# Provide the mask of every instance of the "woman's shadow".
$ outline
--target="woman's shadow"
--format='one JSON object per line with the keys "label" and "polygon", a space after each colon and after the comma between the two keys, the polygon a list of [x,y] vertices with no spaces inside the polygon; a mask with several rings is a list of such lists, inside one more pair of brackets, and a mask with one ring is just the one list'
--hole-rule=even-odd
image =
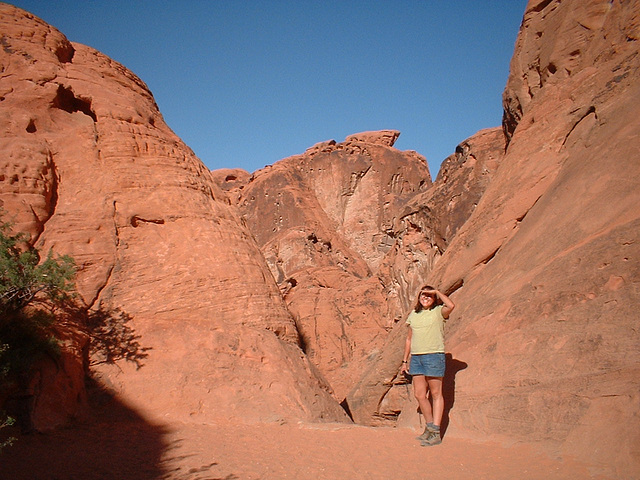
{"label": "woman's shadow", "polygon": [[458,372],[466,368],[468,365],[464,362],[453,358],[452,353],[446,353],[445,357],[446,365],[445,376],[443,380],[444,411],[441,426],[441,435],[444,437],[449,424],[449,411],[453,408],[455,401],[455,377]]}

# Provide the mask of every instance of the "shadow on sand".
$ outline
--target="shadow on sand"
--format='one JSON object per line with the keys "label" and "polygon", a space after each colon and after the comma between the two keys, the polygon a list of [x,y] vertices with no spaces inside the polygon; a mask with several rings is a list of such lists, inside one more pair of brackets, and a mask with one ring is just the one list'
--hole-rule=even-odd
{"label": "shadow on sand", "polygon": [[[37,395],[26,387],[32,377],[39,378],[37,365],[21,374],[24,381],[0,398],[0,414],[5,410],[17,420],[16,425],[0,428],[0,445],[9,438],[15,438],[13,445],[4,447],[0,452],[0,479],[23,480],[156,480],[160,479],[183,480],[214,480],[211,470],[217,463],[193,467],[193,463],[183,461],[188,456],[181,447],[184,442],[176,428],[151,421],[91,376],[86,377],[87,407],[70,424],[51,431],[40,432],[33,428],[32,416]],[[129,361],[141,369],[150,349],[141,345],[140,337],[130,325],[131,316],[118,309],[101,309],[89,311],[86,307],[71,302],[63,305],[59,313],[61,330],[84,333],[90,339],[91,365],[102,363],[114,364],[118,361]],[[5,380],[5,387],[13,385]]]}
{"label": "shadow on sand", "polygon": [[170,447],[164,439],[167,432],[165,427],[147,422],[142,417],[112,396],[99,385],[93,384],[88,387],[90,398],[90,409],[68,426],[44,433],[21,434],[19,430],[6,429],[1,433],[16,437],[15,443],[0,454],[0,478],[20,480],[53,479],[101,479],[114,478],[127,479],[131,478],[150,479],[166,478],[167,471],[162,464],[164,454]]}
{"label": "shadow on sand", "polygon": [[194,468],[181,467],[180,441],[169,426],[151,422],[107,391],[102,385],[93,382],[88,387],[90,401],[88,411],[68,426],[44,433],[23,434],[18,427],[5,427],[0,432],[0,440],[11,436],[16,438],[16,443],[0,452],[0,478],[16,480],[153,480],[163,479],[206,480],[217,478],[210,471],[217,463]]}

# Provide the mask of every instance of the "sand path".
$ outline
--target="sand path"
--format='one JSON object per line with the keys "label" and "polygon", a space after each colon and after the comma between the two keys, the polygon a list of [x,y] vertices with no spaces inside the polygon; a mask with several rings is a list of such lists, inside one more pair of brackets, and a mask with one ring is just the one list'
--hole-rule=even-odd
{"label": "sand path", "polygon": [[206,425],[195,423],[152,424],[129,412],[120,411],[77,422],[72,426],[49,433],[21,436],[15,445],[5,450],[0,456],[0,479],[13,480],[142,480],[160,479],[193,480],[235,479],[244,480],[310,479],[319,480],[327,479],[408,480],[435,478],[444,479],[502,480],[523,479],[575,479],[602,478],[589,469],[568,459],[552,458],[528,445],[503,445],[476,442],[447,435],[440,446],[420,447],[412,430],[396,428],[376,428],[339,424],[308,424]]}

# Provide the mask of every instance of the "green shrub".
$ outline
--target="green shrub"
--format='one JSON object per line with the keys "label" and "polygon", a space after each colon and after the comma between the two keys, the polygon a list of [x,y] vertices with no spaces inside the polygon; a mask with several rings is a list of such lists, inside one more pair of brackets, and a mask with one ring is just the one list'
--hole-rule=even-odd
{"label": "green shrub", "polygon": [[[12,234],[10,224],[0,221],[0,403],[6,398],[23,398],[22,403],[14,416],[24,431],[32,431],[31,416],[32,405],[24,399],[31,396],[28,386],[33,377],[33,364],[47,355],[56,362],[60,354],[60,345],[56,335],[64,329],[72,329],[86,338],[89,343],[85,353],[90,352],[93,361],[84,360],[87,364],[114,363],[122,359],[134,363],[140,368],[148,350],[139,344],[139,337],[128,324],[132,317],[118,309],[99,308],[91,310],[81,302],[75,294],[75,263],[70,256],[56,256],[50,251],[46,259],[42,262],[38,250],[28,244],[25,234]],[[0,413],[0,430],[14,420]],[[9,439],[0,442],[0,450],[11,443]],[[9,408],[0,404],[0,408]]]}
{"label": "green shrub", "polygon": [[[14,419],[5,415],[6,414],[0,414],[0,429],[5,428],[3,427],[14,425]],[[16,439],[13,437],[9,437],[4,440],[0,440],[0,454],[4,448],[12,445]]]}
{"label": "green shrub", "polygon": [[0,356],[0,389],[7,386],[19,376],[27,374],[33,362],[45,355],[56,357],[60,350],[52,328],[56,318],[54,311],[72,297],[75,287],[73,281],[75,274],[75,264],[70,256],[54,256],[51,251],[41,263],[39,252],[28,245],[24,234],[11,234],[11,224],[0,221],[0,342],[3,346]]}
{"label": "green shrub", "polygon": [[75,288],[73,281],[75,274],[75,265],[73,259],[68,256],[59,256],[55,259],[51,250],[45,261],[40,263],[40,254],[35,248],[27,246],[25,235],[20,233],[14,236],[10,232],[11,224],[0,222],[0,313],[8,313],[20,311],[40,300],[44,300],[56,303],[66,300]]}

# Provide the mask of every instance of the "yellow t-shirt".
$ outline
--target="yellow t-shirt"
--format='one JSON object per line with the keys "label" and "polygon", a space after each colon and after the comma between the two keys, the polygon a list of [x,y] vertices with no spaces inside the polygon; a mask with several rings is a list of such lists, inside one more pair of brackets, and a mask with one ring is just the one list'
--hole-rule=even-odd
{"label": "yellow t-shirt", "polygon": [[444,324],[446,321],[442,314],[443,305],[439,305],[430,310],[425,309],[417,313],[412,311],[405,322],[412,328],[411,346],[410,354],[444,353]]}

